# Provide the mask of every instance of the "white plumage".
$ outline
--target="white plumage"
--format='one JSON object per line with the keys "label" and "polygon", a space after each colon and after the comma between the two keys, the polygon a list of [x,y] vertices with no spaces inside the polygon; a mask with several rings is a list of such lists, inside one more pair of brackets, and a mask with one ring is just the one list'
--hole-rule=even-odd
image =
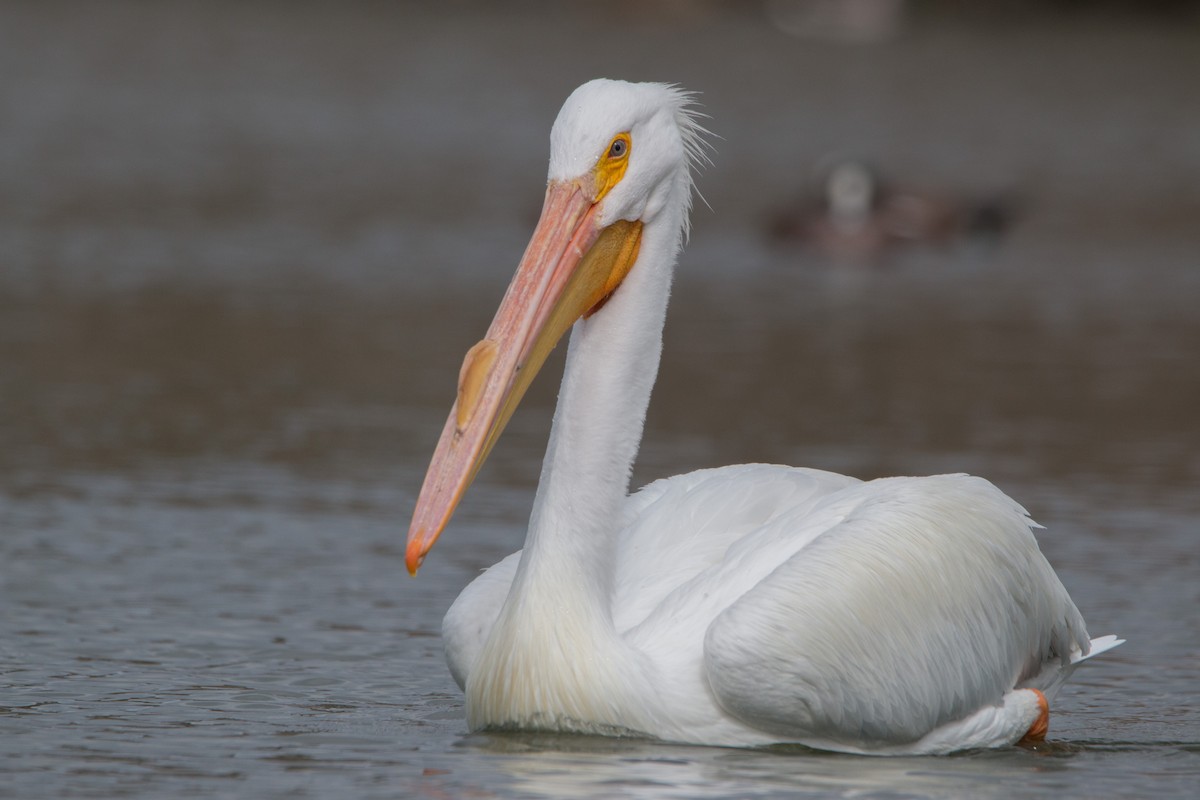
{"label": "white plumage", "polygon": [[[1081,616],[1038,548],[1026,511],[984,479],[960,475],[866,481],[815,470],[756,464],[705,470],[658,481],[629,497],[628,482],[659,360],[665,309],[691,195],[690,162],[700,155],[700,131],[686,93],[663,85],[592,81],[569,97],[552,130],[550,184],[542,220],[487,338],[468,355],[455,404],[415,511],[407,562],[414,572],[438,535],[553,340],[575,319],[559,401],[525,546],[468,585],[445,617],[443,631],[450,671],[465,691],[471,728],[515,728],[646,735],[672,741],[725,746],[796,742],[825,749],[874,753],[935,753],[1012,744],[1046,721],[1041,692],[1050,700],[1079,661],[1121,643],[1114,636],[1089,641]],[[585,274],[596,275],[597,289],[575,290]]]}

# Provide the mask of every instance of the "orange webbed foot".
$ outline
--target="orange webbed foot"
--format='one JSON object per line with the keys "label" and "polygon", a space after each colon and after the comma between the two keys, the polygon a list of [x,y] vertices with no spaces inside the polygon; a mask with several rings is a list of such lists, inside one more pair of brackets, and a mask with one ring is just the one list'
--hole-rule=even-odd
{"label": "orange webbed foot", "polygon": [[1049,729],[1049,705],[1045,696],[1039,689],[1029,689],[1036,694],[1039,708],[1039,715],[1029,729],[1017,744],[1036,744],[1044,741]]}

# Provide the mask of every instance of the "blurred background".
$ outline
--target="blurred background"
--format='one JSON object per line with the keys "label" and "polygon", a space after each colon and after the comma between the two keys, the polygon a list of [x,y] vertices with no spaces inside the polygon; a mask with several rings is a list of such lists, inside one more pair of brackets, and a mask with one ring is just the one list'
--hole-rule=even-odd
{"label": "blurred background", "polygon": [[[402,540],[415,494],[452,398],[462,354],[483,333],[538,216],[550,126],[566,94],[593,76],[673,82],[699,92],[715,147],[676,280],[661,374],[634,483],[724,462],[775,461],[873,476],[967,470],[991,478],[1048,526],[1042,546],[1098,633],[1131,638],[1066,718],[1065,735],[1134,747],[1133,761],[1083,759],[1101,775],[1140,774],[1146,758],[1189,752],[1190,766],[1152,785],[1159,797],[1193,784],[1200,725],[1182,710],[1197,691],[1200,587],[1200,8],[1193,2],[1017,2],[985,7],[897,0],[334,3],[330,2],[0,2],[0,592],[8,732],[1,747],[20,797],[79,767],[83,788],[172,791],[226,774],[213,758],[246,752],[233,775],[266,795],[298,785],[271,758],[324,758],[318,789],[344,788],[350,760],[387,779],[432,763],[438,791],[462,791],[462,758],[496,745],[462,736],[461,700],[444,670],[436,637],[444,607],[477,570],[520,546],[557,387],[555,360],[534,387],[418,582],[403,579]],[[600,770],[614,755],[584,759]]]}

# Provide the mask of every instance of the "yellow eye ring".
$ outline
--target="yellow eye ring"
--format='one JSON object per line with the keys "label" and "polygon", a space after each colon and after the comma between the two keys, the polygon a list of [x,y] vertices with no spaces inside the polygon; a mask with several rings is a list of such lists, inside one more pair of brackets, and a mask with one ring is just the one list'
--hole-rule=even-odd
{"label": "yellow eye ring", "polygon": [[627,131],[616,135],[611,141],[604,155],[593,169],[594,189],[594,201],[598,202],[624,177],[632,145],[631,136]]}

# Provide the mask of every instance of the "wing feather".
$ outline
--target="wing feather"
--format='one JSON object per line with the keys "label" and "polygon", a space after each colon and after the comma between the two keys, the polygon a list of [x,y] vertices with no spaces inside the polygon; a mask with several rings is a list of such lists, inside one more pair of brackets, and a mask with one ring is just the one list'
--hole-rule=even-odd
{"label": "wing feather", "polygon": [[806,511],[830,493],[861,482],[857,479],[825,471],[766,464],[745,464],[696,471],[653,482],[629,498],[622,519],[618,546],[613,611],[615,629],[623,634],[660,610],[665,600],[702,574],[737,556],[742,549],[758,547],[757,532],[771,528],[780,517]]}
{"label": "wing feather", "polygon": [[846,513],[717,616],[705,638],[705,671],[710,686],[724,710],[755,728],[793,739],[891,743],[914,741],[927,732],[1001,700],[1020,681],[1041,672],[1049,661],[1065,662],[1073,649],[1086,652],[1088,640],[1080,614],[1036,545],[1025,510],[985,480],[961,475],[876,480],[832,495],[828,501],[846,506]]}

